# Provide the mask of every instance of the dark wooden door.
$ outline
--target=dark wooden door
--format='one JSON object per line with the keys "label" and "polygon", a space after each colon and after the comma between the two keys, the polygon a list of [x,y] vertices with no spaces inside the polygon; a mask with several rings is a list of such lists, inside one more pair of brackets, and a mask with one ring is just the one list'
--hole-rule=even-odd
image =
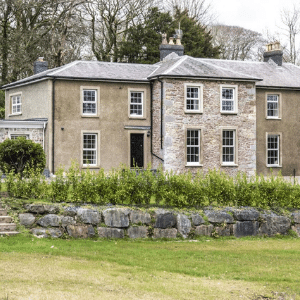
{"label": "dark wooden door", "polygon": [[140,168],[143,168],[144,166],[144,134],[131,134],[130,137],[130,143],[131,147],[130,152],[131,150],[130,159],[130,166],[131,168],[136,166]]}

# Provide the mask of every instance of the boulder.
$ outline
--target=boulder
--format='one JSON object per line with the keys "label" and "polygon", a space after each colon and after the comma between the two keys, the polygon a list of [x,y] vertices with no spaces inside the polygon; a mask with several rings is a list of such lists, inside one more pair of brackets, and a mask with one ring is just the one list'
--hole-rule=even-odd
{"label": "boulder", "polygon": [[113,228],[102,227],[98,227],[97,229],[99,237],[102,238],[124,238],[124,231],[123,229]]}
{"label": "boulder", "polygon": [[207,217],[209,222],[212,223],[234,223],[234,221],[233,217],[229,214],[225,212],[221,211],[206,211],[205,214]]}
{"label": "boulder", "polygon": [[189,233],[191,229],[191,223],[187,216],[183,214],[178,214],[177,217],[177,228],[179,233],[181,234],[183,238],[187,238]]}
{"label": "boulder", "polygon": [[76,223],[76,222],[73,217],[67,216],[62,216],[61,219],[61,223],[62,227],[65,227],[69,225],[75,225]]}
{"label": "boulder", "polygon": [[176,224],[176,216],[171,212],[166,211],[162,210],[158,210],[155,212],[156,218],[155,227],[164,229],[174,227]]}
{"label": "boulder", "polygon": [[19,218],[20,224],[26,227],[29,227],[34,224],[35,220],[36,219],[34,215],[30,213],[22,213],[24,214],[19,214]]}
{"label": "boulder", "polygon": [[67,227],[67,231],[70,236],[76,238],[87,238],[92,237],[96,234],[92,225],[82,225],[84,226],[76,225],[68,225]]}
{"label": "boulder", "polygon": [[130,219],[132,224],[137,224],[139,223],[144,224],[150,224],[151,222],[151,217],[149,213],[147,213],[139,211],[131,211],[130,214]]}
{"label": "boulder", "polygon": [[52,205],[44,205],[44,212],[50,214],[55,214],[59,213],[60,210],[59,207]]}
{"label": "boulder", "polygon": [[300,224],[300,213],[298,212],[294,213],[291,214],[291,215],[293,219],[294,222],[298,224]]}
{"label": "boulder", "polygon": [[44,227],[50,227],[48,226],[55,227],[59,227],[60,225],[60,221],[61,217],[54,214],[48,214],[41,218],[37,221],[37,224]]}
{"label": "boulder", "polygon": [[129,227],[128,232],[127,232],[129,237],[134,239],[137,238],[147,238],[147,233],[148,235],[147,228],[146,226],[139,226],[137,227]]}
{"label": "boulder", "polygon": [[234,210],[234,217],[239,221],[257,221],[260,215],[260,213],[255,209],[236,209],[238,210]]}
{"label": "boulder", "polygon": [[26,210],[32,213],[40,214],[44,214],[45,212],[45,208],[43,204],[27,204],[26,206],[25,204],[25,209],[28,209]]}
{"label": "boulder", "polygon": [[87,224],[91,224],[96,225],[100,223],[101,221],[101,214],[97,211],[89,209],[87,209],[81,208],[77,210],[77,215],[83,223]]}
{"label": "boulder", "polygon": [[230,236],[232,233],[233,229],[233,225],[231,225],[233,224],[224,226],[216,227],[215,228],[215,233],[219,236]]}
{"label": "boulder", "polygon": [[263,221],[259,229],[259,234],[264,235],[273,236],[279,233],[280,234],[287,234],[288,230],[290,229],[291,223],[290,219],[286,217],[282,216],[278,216],[263,214],[261,217]]}
{"label": "boulder", "polygon": [[212,232],[214,228],[214,226],[212,225],[200,225],[195,228],[195,235],[202,236],[211,236]]}
{"label": "boulder", "polygon": [[113,227],[121,228],[125,228],[129,226],[129,216],[130,210],[121,208],[110,208],[112,209],[107,209],[103,211],[104,221],[106,226]]}
{"label": "boulder", "polygon": [[192,222],[194,226],[198,226],[205,223],[205,221],[202,216],[201,216],[198,214],[192,214]]}
{"label": "boulder", "polygon": [[256,236],[258,234],[259,224],[257,221],[248,221],[240,222],[238,221],[237,223],[233,225],[233,235],[236,237],[252,236]]}
{"label": "boulder", "polygon": [[154,229],[153,238],[171,238],[169,239],[176,238],[177,236],[177,229],[173,228],[163,229],[160,228],[156,228]]}
{"label": "boulder", "polygon": [[74,217],[78,214],[77,213],[78,208],[74,207],[70,206],[72,207],[64,207],[63,210],[64,210],[63,213],[65,216],[69,216]]}
{"label": "boulder", "polygon": [[292,230],[296,232],[299,238],[300,236],[300,224],[295,224],[297,225],[292,226]]}
{"label": "boulder", "polygon": [[62,231],[60,229],[54,228],[44,229],[46,228],[35,228],[31,229],[32,234],[37,237],[49,237],[58,238],[62,236]]}

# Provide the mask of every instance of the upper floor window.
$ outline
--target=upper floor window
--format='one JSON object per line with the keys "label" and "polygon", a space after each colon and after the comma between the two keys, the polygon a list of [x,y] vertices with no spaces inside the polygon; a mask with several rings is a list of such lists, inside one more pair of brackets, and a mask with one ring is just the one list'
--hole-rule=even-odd
{"label": "upper floor window", "polygon": [[221,113],[237,113],[237,86],[221,86]]}
{"label": "upper floor window", "polygon": [[199,165],[200,163],[200,130],[196,129],[189,129],[187,130],[186,153],[187,161],[187,165]]}
{"label": "upper floor window", "polygon": [[279,95],[277,94],[268,94],[267,97],[267,118],[279,118]]}
{"label": "upper floor window", "polygon": [[197,84],[193,83],[194,84],[187,84],[189,83],[185,84],[185,112],[188,113],[201,113],[203,112],[202,95],[202,85]]}
{"label": "upper floor window", "polygon": [[221,159],[222,165],[235,165],[237,161],[236,152],[236,130],[229,130],[226,129],[222,130],[222,157]]}
{"label": "upper floor window", "polygon": [[11,113],[14,114],[18,114],[22,113],[22,108],[21,95],[13,95],[15,96],[11,96]]}
{"label": "upper floor window", "polygon": [[133,117],[143,117],[143,92],[133,91],[131,91],[130,94],[130,116]]}
{"label": "upper floor window", "polygon": [[99,101],[100,91],[99,87],[87,86],[82,86],[80,87],[81,97],[81,115],[84,117],[97,117],[99,113]]}

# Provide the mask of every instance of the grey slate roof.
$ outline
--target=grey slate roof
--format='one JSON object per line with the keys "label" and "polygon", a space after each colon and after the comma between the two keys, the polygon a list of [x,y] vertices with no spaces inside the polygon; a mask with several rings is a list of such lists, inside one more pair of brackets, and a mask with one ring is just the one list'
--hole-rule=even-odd
{"label": "grey slate roof", "polygon": [[9,88],[17,85],[47,78],[81,79],[86,80],[128,81],[132,81],[147,82],[152,79],[159,77],[185,77],[209,79],[241,80],[256,81],[257,86],[289,88],[296,88],[300,89],[300,68],[291,64],[284,64],[280,67],[273,62],[235,61],[214,59],[196,58],[185,56],[176,57],[173,52],[168,59],[154,65],[104,62],[94,61],[76,61],[61,67],[45,71],[2,87],[3,88]]}

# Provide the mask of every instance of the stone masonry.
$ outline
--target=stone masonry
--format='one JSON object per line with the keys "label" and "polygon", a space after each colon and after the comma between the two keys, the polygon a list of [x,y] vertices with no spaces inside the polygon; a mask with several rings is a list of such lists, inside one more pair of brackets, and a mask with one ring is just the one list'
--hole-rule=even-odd
{"label": "stone masonry", "polygon": [[[194,173],[200,170],[206,172],[210,169],[220,169],[231,175],[235,175],[239,171],[245,172],[249,176],[255,174],[256,164],[256,93],[254,83],[221,81],[190,80],[168,79],[164,79],[163,116],[163,149],[161,149],[161,127],[160,108],[161,100],[160,96],[161,90],[161,83],[156,81],[153,87],[153,152],[164,160],[164,169],[179,172],[183,172],[189,169]],[[186,142],[185,140],[186,130],[190,128],[200,129],[202,138],[200,147],[202,154],[201,166],[194,167],[186,166]],[[221,131],[222,127],[229,129],[235,129],[237,138],[237,166],[221,166],[221,159],[222,140]],[[203,86],[203,113],[185,113],[184,108],[185,102],[184,87],[184,83],[199,84]],[[225,84],[238,86],[238,110],[237,114],[222,114],[220,111],[220,86]],[[154,169],[161,162],[153,156],[153,163]]]}

